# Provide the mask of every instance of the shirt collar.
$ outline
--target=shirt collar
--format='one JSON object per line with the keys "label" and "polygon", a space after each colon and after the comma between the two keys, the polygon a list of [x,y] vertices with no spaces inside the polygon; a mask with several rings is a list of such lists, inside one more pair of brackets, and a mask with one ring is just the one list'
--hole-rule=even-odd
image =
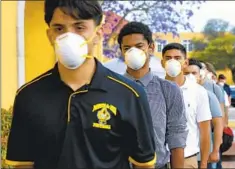
{"label": "shirt collar", "polygon": [[[105,84],[107,80],[107,71],[105,67],[95,58],[96,65],[96,69],[91,81],[91,83],[89,85],[88,89],[92,89],[99,90],[107,91],[107,85],[105,85]],[[61,80],[60,75],[58,69],[58,63],[56,63],[52,71],[52,74],[53,72],[55,78],[56,78],[58,82],[65,85],[63,81]]]}
{"label": "shirt collar", "polygon": [[136,79],[126,72],[124,75],[126,77],[134,81],[139,82],[145,87],[148,85],[153,78],[154,76],[150,68],[149,72],[139,79]]}

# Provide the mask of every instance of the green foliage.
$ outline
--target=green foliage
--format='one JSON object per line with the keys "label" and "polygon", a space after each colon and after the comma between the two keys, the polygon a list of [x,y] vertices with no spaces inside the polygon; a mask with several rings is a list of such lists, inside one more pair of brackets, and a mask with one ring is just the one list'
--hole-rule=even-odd
{"label": "green foliage", "polygon": [[233,27],[230,31],[234,36],[235,34],[235,27]]}
{"label": "green foliage", "polygon": [[196,57],[201,60],[207,61],[213,64],[214,64],[217,69],[232,68],[235,63],[235,53],[234,49],[235,41],[235,36],[230,34],[227,34],[227,35],[220,37],[218,37],[208,42],[204,50],[198,51],[194,51],[192,55],[194,57]]}
{"label": "green foliage", "polygon": [[233,73],[235,70],[235,35],[231,34],[225,34],[224,36],[220,36],[216,38],[209,41],[208,42],[206,46],[203,50],[195,50],[192,54],[192,56],[197,58],[200,60],[206,61],[212,63],[216,68],[217,69],[223,69],[228,68],[232,71],[233,77],[233,81],[235,81],[235,74]]}
{"label": "green foliage", "polygon": [[212,19],[208,20],[208,21],[204,27],[204,28],[203,32],[205,36],[209,39],[213,39],[219,36],[224,35],[224,33],[228,31],[229,26],[229,22],[225,21],[221,19]]}
{"label": "green foliage", "polygon": [[11,125],[12,117],[12,107],[8,110],[6,110],[1,108],[1,158],[2,164],[1,168],[6,168],[4,169],[10,168],[10,167],[4,164],[4,161],[6,157],[7,142],[8,138]]}

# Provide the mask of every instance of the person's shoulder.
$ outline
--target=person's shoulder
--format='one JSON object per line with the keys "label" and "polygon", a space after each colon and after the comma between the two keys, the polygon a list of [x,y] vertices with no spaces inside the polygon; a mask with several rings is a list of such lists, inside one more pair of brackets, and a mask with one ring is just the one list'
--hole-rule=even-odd
{"label": "person's shoulder", "polygon": [[106,68],[107,74],[107,78],[108,78],[110,82],[110,86],[113,90],[114,91],[119,91],[119,94],[123,94],[126,95],[126,94],[131,92],[135,97],[139,97],[140,95],[145,94],[144,87],[143,89],[140,85],[133,81],[125,77],[124,76],[110,70]]}
{"label": "person's shoulder", "polygon": [[51,69],[46,72],[38,76],[32,80],[28,82],[23,85],[17,90],[16,95],[23,95],[29,93],[29,94],[34,92],[38,87],[36,86],[45,85],[43,84],[48,83],[48,80],[50,80],[52,74],[52,70],[54,69]]}
{"label": "person's shoulder", "polygon": [[103,63],[103,65],[106,65],[114,62],[114,63],[119,61],[119,58],[113,58],[115,59],[111,59]]}
{"label": "person's shoulder", "polygon": [[230,89],[230,86],[229,85],[225,83],[224,86],[226,88]]}
{"label": "person's shoulder", "polygon": [[157,76],[153,76],[155,77],[153,79],[154,83],[160,84],[157,86],[161,87],[161,91],[162,91],[164,95],[171,98],[177,96],[175,95],[179,95],[179,93],[183,93],[182,92],[179,86],[174,82],[164,79],[161,78]]}
{"label": "person's shoulder", "polygon": [[195,88],[194,89],[195,91],[193,92],[195,92],[199,102],[202,101],[200,100],[204,98],[205,100],[206,98],[209,99],[208,92],[208,90],[207,90],[202,86],[197,83],[195,83]]}
{"label": "person's shoulder", "polygon": [[216,95],[212,92],[207,90],[207,92],[209,99],[213,101],[215,99],[217,99]]}
{"label": "person's shoulder", "polygon": [[175,91],[176,90],[180,90],[180,87],[174,82],[161,78],[157,76],[154,76],[155,81],[154,79],[154,81],[159,82],[163,89],[169,89],[167,90],[171,89]]}
{"label": "person's shoulder", "polygon": [[197,83],[193,84],[195,85],[195,88],[198,93],[199,96],[201,93],[208,94],[208,92],[204,87]]}

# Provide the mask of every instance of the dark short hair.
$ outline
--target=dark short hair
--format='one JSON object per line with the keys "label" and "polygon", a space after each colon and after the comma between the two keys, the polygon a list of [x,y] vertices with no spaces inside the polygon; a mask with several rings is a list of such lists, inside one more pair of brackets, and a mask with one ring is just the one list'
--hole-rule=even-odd
{"label": "dark short hair", "polygon": [[118,37],[118,42],[121,49],[121,46],[124,35],[125,36],[132,34],[142,34],[145,39],[147,40],[148,44],[152,44],[153,42],[152,33],[148,26],[140,22],[130,22],[128,23],[121,29],[119,34]]}
{"label": "dark short hair", "polygon": [[167,52],[165,51],[176,49],[176,50],[180,50],[185,56],[186,59],[187,55],[186,49],[182,44],[178,43],[170,43],[168,44],[163,48],[162,52],[162,56]]}
{"label": "dark short hair", "polygon": [[212,73],[216,76],[217,76],[216,70],[214,66],[210,63],[209,62],[205,62],[206,67],[208,71]]}
{"label": "dark short hair", "polygon": [[76,19],[83,19],[85,20],[92,19],[94,20],[96,25],[98,25],[101,23],[103,15],[102,9],[98,1],[94,0],[90,1],[92,0],[45,0],[45,7],[44,11],[45,13],[44,18],[45,22],[49,25],[52,19],[54,12],[56,8],[60,8],[64,13],[71,16]]}
{"label": "dark short hair", "polygon": [[224,74],[220,74],[218,77],[218,79],[226,79],[226,76]]}
{"label": "dark short hair", "polygon": [[189,65],[194,65],[199,67],[199,69],[202,69],[202,64],[200,63],[201,62],[193,58],[190,58],[189,61]]}

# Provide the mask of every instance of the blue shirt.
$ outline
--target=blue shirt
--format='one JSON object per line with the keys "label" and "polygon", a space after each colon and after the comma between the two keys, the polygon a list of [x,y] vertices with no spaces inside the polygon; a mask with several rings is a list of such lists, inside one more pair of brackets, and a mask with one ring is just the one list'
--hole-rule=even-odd
{"label": "blue shirt", "polygon": [[211,113],[212,117],[212,118],[221,117],[222,117],[222,113],[221,109],[220,104],[215,94],[209,91],[207,91],[208,93],[210,108]]}
{"label": "blue shirt", "polygon": [[225,102],[224,93],[220,86],[217,86],[219,85],[213,83],[211,80],[207,79],[206,79],[203,85],[202,83],[202,86],[207,90],[215,94],[219,102],[219,103],[223,103],[224,104]]}

